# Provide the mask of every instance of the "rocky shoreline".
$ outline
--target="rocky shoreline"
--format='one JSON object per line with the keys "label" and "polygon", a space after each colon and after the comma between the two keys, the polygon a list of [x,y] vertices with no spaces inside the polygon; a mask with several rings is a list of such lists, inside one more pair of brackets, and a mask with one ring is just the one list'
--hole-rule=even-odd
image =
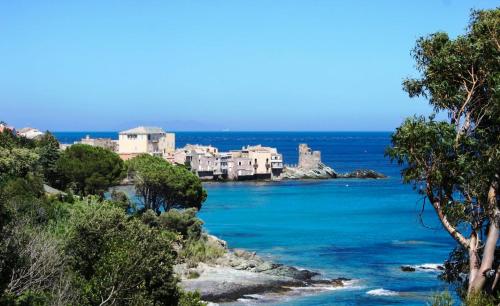
{"label": "rocky shoreline", "polygon": [[214,241],[224,247],[226,251],[224,255],[209,263],[198,263],[195,267],[191,267],[186,263],[175,265],[175,271],[181,280],[181,286],[186,290],[200,292],[202,299],[211,302],[229,302],[236,301],[241,298],[248,298],[248,295],[268,293],[281,293],[285,294],[295,288],[302,288],[307,287],[314,290],[323,291],[327,288],[338,287],[343,287],[348,279],[343,278],[333,279],[322,279],[319,273],[271,262],[263,259],[254,253],[239,249],[229,250],[225,241],[219,239],[213,236],[209,236],[210,240]]}
{"label": "rocky shoreline", "polygon": [[351,172],[345,173],[339,173],[330,167],[320,162],[317,166],[311,169],[306,169],[299,167],[285,167],[280,177],[280,180],[291,180],[314,179],[328,179],[347,178],[370,179],[377,179],[388,178],[384,174],[368,169],[358,169]]}

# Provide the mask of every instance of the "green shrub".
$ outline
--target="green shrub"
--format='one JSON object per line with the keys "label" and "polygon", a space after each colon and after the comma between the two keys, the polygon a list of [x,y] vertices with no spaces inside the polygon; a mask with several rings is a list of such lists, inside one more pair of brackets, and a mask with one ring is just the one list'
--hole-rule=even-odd
{"label": "green shrub", "polygon": [[82,289],[82,304],[91,305],[98,304],[110,295],[113,302],[120,304],[128,300],[134,300],[141,304],[176,305],[179,298],[179,291],[172,267],[175,257],[172,247],[172,242],[175,236],[169,232],[147,226],[138,219],[129,217],[120,209],[104,201],[98,205],[92,202],[88,205],[80,207],[73,215],[70,223],[72,227],[66,247],[68,254],[71,258],[72,269],[77,273],[77,278]]}
{"label": "green shrub", "polygon": [[465,306],[493,306],[498,305],[498,301],[492,296],[486,294],[482,292],[475,293],[477,292],[472,292],[474,293],[469,294],[465,300]]}
{"label": "green shrub", "polygon": [[200,276],[199,272],[198,272],[194,270],[189,270],[187,274],[187,278],[190,279],[195,279],[200,277]]}
{"label": "green shrub", "polygon": [[432,296],[431,301],[426,305],[435,306],[453,306],[453,300],[449,292],[448,291],[444,291],[446,292],[437,293]]}
{"label": "green shrub", "polygon": [[159,218],[159,225],[163,228],[168,230],[177,232],[181,234],[184,240],[197,240],[201,238],[202,228],[203,222],[196,217],[196,208],[189,208],[191,209],[179,210],[174,209],[167,212],[161,214]]}
{"label": "green shrub", "polygon": [[201,296],[199,292],[183,292],[180,297],[178,306],[204,306],[209,305],[206,303],[201,301]]}
{"label": "green shrub", "polygon": [[185,260],[188,264],[195,264],[201,262],[210,262],[220,257],[225,253],[225,249],[219,245],[209,240],[205,237],[202,237],[202,239],[196,240],[189,240],[185,246],[180,253],[181,258]]}

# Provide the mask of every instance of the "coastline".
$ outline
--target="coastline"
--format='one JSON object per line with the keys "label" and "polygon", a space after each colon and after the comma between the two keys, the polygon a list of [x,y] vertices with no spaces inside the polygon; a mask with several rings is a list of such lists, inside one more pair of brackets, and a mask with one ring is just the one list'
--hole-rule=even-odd
{"label": "coastline", "polygon": [[250,252],[242,249],[229,249],[225,241],[211,235],[207,235],[208,239],[224,248],[225,252],[222,256],[210,262],[202,262],[193,267],[186,263],[178,264],[173,268],[181,280],[181,286],[188,291],[198,291],[204,301],[215,303],[225,303],[243,300],[254,300],[269,294],[273,294],[281,296],[296,295],[297,290],[307,290],[307,294],[312,294],[345,287],[352,280],[345,278],[328,279],[322,277],[320,273],[308,270],[280,264],[265,260],[254,252]]}

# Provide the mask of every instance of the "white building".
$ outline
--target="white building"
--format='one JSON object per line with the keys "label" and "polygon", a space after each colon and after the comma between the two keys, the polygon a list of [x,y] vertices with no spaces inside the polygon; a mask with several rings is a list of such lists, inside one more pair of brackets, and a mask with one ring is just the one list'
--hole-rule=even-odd
{"label": "white building", "polygon": [[155,156],[159,156],[172,161],[174,156],[175,146],[175,133],[166,133],[161,127],[150,127],[140,126],[135,128],[120,132],[119,134],[118,147],[118,152],[121,158],[125,160],[129,159],[141,154],[147,153]]}
{"label": "white building", "polygon": [[17,131],[17,133],[20,137],[21,136],[25,137],[29,139],[33,139],[44,134],[44,133],[40,131],[37,129],[29,127],[25,127]]}

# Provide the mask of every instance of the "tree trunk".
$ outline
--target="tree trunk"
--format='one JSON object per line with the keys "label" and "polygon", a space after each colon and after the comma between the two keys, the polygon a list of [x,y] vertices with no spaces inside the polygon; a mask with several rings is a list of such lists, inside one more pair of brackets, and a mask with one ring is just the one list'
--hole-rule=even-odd
{"label": "tree trunk", "polygon": [[471,291],[473,282],[477,275],[480,267],[480,260],[478,252],[478,245],[479,243],[476,231],[473,231],[470,238],[469,255],[469,272],[468,293],[472,292]]}
{"label": "tree trunk", "polygon": [[[496,193],[496,189],[494,184],[492,184],[488,193],[488,208],[491,212],[489,219],[490,224],[481,262],[479,269],[474,275],[472,274],[468,277],[470,278],[468,292],[469,294],[473,292],[478,292],[482,290],[486,281],[486,272],[492,269],[495,256],[496,245],[499,238],[499,229],[497,221],[500,212],[497,206]],[[470,261],[470,267],[473,268],[473,259],[471,256]]]}

